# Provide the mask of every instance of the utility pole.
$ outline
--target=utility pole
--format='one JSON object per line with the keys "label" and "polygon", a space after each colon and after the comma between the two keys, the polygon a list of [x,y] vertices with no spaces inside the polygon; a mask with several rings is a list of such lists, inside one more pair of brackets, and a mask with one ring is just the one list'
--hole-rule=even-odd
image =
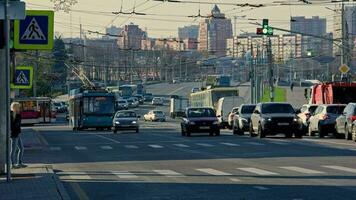
{"label": "utility pole", "polygon": [[253,45],[251,40],[250,53],[250,57],[248,59],[249,64],[250,68],[250,101],[252,105],[254,102],[254,79],[255,75],[252,58],[253,54]]}
{"label": "utility pole", "polygon": [[33,96],[36,97],[37,97],[37,74],[39,67],[40,60],[39,55],[40,57],[39,52],[37,49],[35,52],[36,58],[36,59],[33,77]]}
{"label": "utility pole", "polygon": [[270,96],[270,101],[273,102],[274,102],[274,95],[275,97],[274,90],[274,80],[273,75],[274,77],[273,70],[272,51],[271,46],[272,46],[270,37],[268,37],[269,41],[268,42],[268,54],[269,70],[269,80]]}

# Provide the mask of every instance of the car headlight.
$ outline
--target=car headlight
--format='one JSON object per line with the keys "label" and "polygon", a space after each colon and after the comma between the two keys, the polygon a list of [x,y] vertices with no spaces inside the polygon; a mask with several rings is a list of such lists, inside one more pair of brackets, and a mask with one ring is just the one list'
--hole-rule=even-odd
{"label": "car headlight", "polygon": [[293,120],[294,122],[298,122],[298,118],[294,118]]}
{"label": "car headlight", "polygon": [[120,122],[119,121],[115,121],[115,124],[120,124]]}
{"label": "car headlight", "polygon": [[137,124],[137,121],[132,121],[132,124]]}
{"label": "car headlight", "polygon": [[215,121],[211,124],[216,125],[220,124],[219,123],[218,121]]}
{"label": "car headlight", "polygon": [[266,121],[268,121],[269,122],[273,120],[270,118],[264,118],[261,120]]}

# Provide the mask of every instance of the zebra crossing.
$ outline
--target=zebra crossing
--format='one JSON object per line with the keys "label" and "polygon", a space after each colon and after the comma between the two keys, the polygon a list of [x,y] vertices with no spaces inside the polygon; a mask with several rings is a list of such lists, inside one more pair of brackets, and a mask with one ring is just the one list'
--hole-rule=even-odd
{"label": "zebra crossing", "polygon": [[344,166],[317,165],[313,169],[297,166],[275,166],[268,169],[253,166],[247,167],[240,167],[229,169],[200,168],[186,169],[182,171],[170,169],[161,169],[126,171],[104,171],[100,172],[80,171],[65,171],[55,173],[63,180],[87,180],[96,179],[97,175],[104,176],[102,175],[110,176],[120,180],[130,179],[131,180],[147,180],[158,177],[173,178],[179,178],[181,179],[193,177],[205,177],[207,176],[224,178],[228,181],[235,182],[242,182],[250,176],[262,178],[268,176],[272,176],[276,177],[281,176],[286,176],[296,172],[303,176],[310,176],[317,175],[321,177],[337,173],[344,173],[343,177],[352,176],[352,177],[356,175],[356,169]]}

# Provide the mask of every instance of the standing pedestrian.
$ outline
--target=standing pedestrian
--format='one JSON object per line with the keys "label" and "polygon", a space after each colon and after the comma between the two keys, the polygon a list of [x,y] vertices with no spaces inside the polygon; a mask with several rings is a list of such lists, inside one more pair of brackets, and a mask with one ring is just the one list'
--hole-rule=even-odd
{"label": "standing pedestrian", "polygon": [[23,143],[21,137],[21,121],[20,108],[20,104],[17,102],[13,102],[11,105],[11,114],[10,112],[11,118],[11,156],[12,168],[17,168],[26,167],[28,166],[23,163],[23,158],[24,148]]}
{"label": "standing pedestrian", "polygon": [[293,92],[294,85],[293,81],[290,86],[291,91]]}

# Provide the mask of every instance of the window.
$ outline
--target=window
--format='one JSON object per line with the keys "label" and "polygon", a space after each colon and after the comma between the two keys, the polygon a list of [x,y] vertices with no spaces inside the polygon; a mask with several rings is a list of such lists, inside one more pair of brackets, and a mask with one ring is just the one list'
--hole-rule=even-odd
{"label": "window", "polygon": [[112,97],[84,97],[84,113],[87,114],[110,114],[114,113],[114,102]]}
{"label": "window", "polygon": [[198,117],[215,117],[216,115],[214,110],[209,108],[192,108],[194,109],[189,109],[188,112],[188,117],[193,117],[191,118]]}
{"label": "window", "polygon": [[136,118],[137,116],[135,112],[119,112],[116,114],[116,118]]}
{"label": "window", "polygon": [[322,106],[318,106],[316,110],[315,109],[315,114],[319,114],[323,111],[324,107]]}
{"label": "window", "polygon": [[327,113],[338,114],[342,114],[344,109],[345,109],[345,106],[328,106],[327,109]]}
{"label": "window", "polygon": [[269,113],[295,113],[294,108],[289,104],[266,104],[262,105],[262,113],[266,114]]}
{"label": "window", "polygon": [[253,113],[253,112],[255,108],[255,106],[253,105],[251,106],[243,106],[241,110],[241,113]]}
{"label": "window", "polygon": [[309,112],[312,113],[314,113],[318,106],[310,106],[309,108]]}

